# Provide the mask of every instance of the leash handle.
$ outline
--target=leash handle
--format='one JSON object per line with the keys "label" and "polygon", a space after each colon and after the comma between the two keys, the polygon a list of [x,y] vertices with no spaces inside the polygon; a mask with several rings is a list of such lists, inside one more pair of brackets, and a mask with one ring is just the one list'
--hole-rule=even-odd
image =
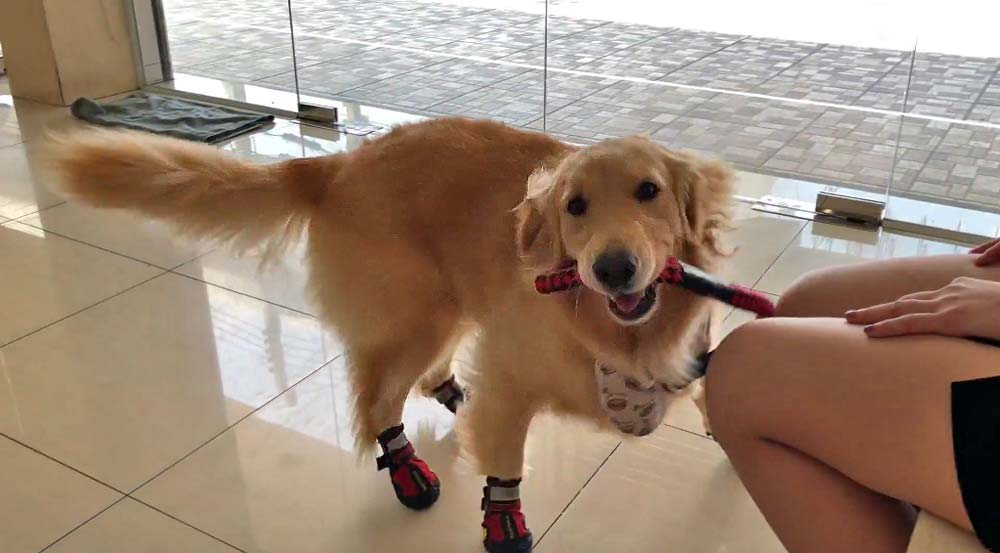
{"label": "leash handle", "polygon": [[[773,317],[776,307],[766,295],[738,284],[726,284],[715,277],[674,257],[670,257],[656,281],[677,286],[699,295],[711,298],[743,310],[753,312],[760,318]],[[548,294],[565,291],[581,286],[582,282],[575,265],[536,277],[534,282],[536,290],[542,294]]]}

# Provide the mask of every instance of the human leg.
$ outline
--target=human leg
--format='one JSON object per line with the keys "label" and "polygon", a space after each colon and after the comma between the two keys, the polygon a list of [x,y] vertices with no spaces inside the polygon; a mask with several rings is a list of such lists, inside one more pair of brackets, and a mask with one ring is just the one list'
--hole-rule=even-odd
{"label": "human leg", "polygon": [[921,507],[966,528],[970,527],[959,490],[952,450],[950,390],[951,382],[1000,375],[1000,350],[963,340],[929,336],[870,341],[861,330],[834,319],[775,319],[742,326],[723,342],[713,358],[708,374],[708,405],[714,431],[764,515],[790,551],[905,551],[913,520],[906,503]]}
{"label": "human leg", "polygon": [[939,289],[958,277],[963,276],[1000,281],[1000,265],[989,267],[979,267],[974,264],[975,255],[945,255],[943,256],[914,257],[882,260],[827,268],[811,272],[800,278],[782,294],[777,307],[777,315],[785,317],[842,317],[845,311],[888,302],[914,292]]}

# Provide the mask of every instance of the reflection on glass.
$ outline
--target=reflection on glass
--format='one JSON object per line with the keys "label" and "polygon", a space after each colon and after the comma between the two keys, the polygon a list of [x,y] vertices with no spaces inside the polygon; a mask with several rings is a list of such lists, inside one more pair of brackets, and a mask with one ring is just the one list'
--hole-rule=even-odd
{"label": "reflection on glass", "polygon": [[229,401],[237,401],[253,409],[275,395],[277,391],[284,391],[331,356],[322,337],[320,323],[316,320],[257,301],[233,301],[233,292],[212,286],[206,288],[212,332],[217,344],[216,353],[220,369],[219,373],[223,393]]}
{"label": "reflection on glass", "polygon": [[[303,94],[420,113],[492,118],[523,126],[541,117],[544,29],[541,2],[470,3],[441,1],[419,2],[388,1],[375,3],[357,0],[322,3],[292,0],[297,54],[301,53],[298,83]],[[279,87],[288,85],[278,75],[264,80]]]}
{"label": "reflection on glass", "polygon": [[[912,43],[912,31],[904,25],[884,25],[879,22],[898,19],[885,5],[870,6],[854,1],[845,6],[805,8],[778,1],[750,4],[726,1],[705,2],[678,9],[673,5],[632,2],[599,5],[595,2],[562,3],[550,0],[548,55],[550,130],[586,141],[635,133],[648,134],[665,146],[720,156],[742,169],[885,194],[893,162],[896,115],[881,107],[885,101],[893,102],[894,91],[872,92],[904,59],[906,46]],[[831,25],[831,21],[849,21],[849,25]],[[780,10],[782,18],[766,15]],[[862,19],[852,9],[865,10]]]}
{"label": "reflection on glass", "polygon": [[954,29],[941,29],[936,26],[921,29],[921,39],[913,57],[909,74],[906,101],[901,108],[905,113],[903,128],[892,192],[897,197],[923,199],[940,204],[996,212],[1000,210],[1000,97],[994,92],[1000,89],[997,73],[1000,69],[1000,46],[989,36],[975,34],[976,22],[966,21],[958,28],[967,32],[959,33]]}
{"label": "reflection on glass", "polygon": [[[891,181],[896,194],[976,207],[1000,204],[993,141],[1000,114],[1000,81],[996,80],[998,54],[983,23],[998,7],[968,6],[975,18],[930,12],[926,5],[915,5],[902,18],[893,3],[852,0],[828,6],[806,6],[781,0],[746,3],[718,0],[682,6],[641,1],[434,0],[425,2],[344,0],[311,2],[292,0],[299,90],[308,103],[337,105],[344,120],[366,120],[352,106],[371,105],[409,113],[487,117],[534,129],[543,129],[542,103],[549,132],[580,144],[624,134],[643,133],[668,146],[722,156],[741,169],[883,195]],[[168,23],[180,29],[173,34],[181,73],[232,82],[213,92],[269,106],[294,102],[296,74],[278,50],[290,46],[280,1],[248,17],[217,18],[223,12],[245,10],[234,0],[167,0]],[[311,155],[327,147],[304,143],[299,151]],[[918,34],[922,45],[915,60],[909,55]],[[369,121],[388,125],[399,121],[372,115]],[[940,25],[940,19],[956,19],[951,26]]]}
{"label": "reflection on glass", "polygon": [[[223,97],[295,112],[298,103],[294,100],[277,105],[245,93],[244,85],[261,83],[274,76],[291,74],[294,69],[287,0],[260,0],[250,3],[234,0],[163,0],[164,27],[175,81],[186,81],[166,84],[184,90],[196,84],[211,96]],[[189,76],[209,78],[219,82],[214,85],[208,82],[192,83]]]}
{"label": "reflection on glass", "polygon": [[943,242],[888,232],[884,232],[874,235],[868,231],[823,224],[815,224],[806,226],[795,241],[799,247],[849,255],[857,258],[870,259],[883,259],[899,257],[942,255],[965,253],[968,248]]}

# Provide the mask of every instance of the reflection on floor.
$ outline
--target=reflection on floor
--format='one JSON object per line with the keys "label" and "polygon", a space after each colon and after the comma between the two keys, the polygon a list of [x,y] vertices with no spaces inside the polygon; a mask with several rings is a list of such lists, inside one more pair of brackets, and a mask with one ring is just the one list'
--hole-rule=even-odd
{"label": "reflection on floor", "polygon": [[[947,198],[953,203],[1000,208],[1000,59],[920,53],[909,80],[910,55],[907,51],[791,41],[674,28],[651,21],[648,26],[562,16],[549,18],[548,130],[585,142],[613,135],[648,132],[664,144],[719,154],[747,170],[884,189],[891,180],[894,191],[916,197]],[[307,94],[424,112],[494,118],[534,128],[542,127],[543,15],[514,9],[489,9],[434,2],[332,0],[294,4],[298,84]],[[169,0],[164,3],[175,71],[291,91],[295,86],[286,3],[272,0]],[[904,91],[911,84],[904,110]]]}
{"label": "reflection on floor", "polygon": [[[17,111],[0,103],[0,135],[14,143],[0,147],[0,502],[0,540],[4,553],[139,551],[161,553],[291,552],[315,553],[405,550],[442,552],[479,551],[479,500],[482,482],[458,457],[452,415],[430,400],[412,399],[404,416],[419,450],[443,478],[443,499],[428,513],[414,514],[398,506],[383,475],[354,457],[342,345],[322,330],[302,292],[305,275],[299,250],[262,275],[252,259],[237,259],[203,245],[178,243],[164,228],[123,215],[67,205],[35,175],[34,154],[40,129],[71,125],[65,110],[19,102]],[[782,550],[715,443],[704,435],[697,410],[688,402],[678,405],[654,436],[627,442],[569,421],[543,419],[531,430],[526,505],[541,551],[673,550],[686,552],[777,551]],[[729,244],[739,248],[728,277],[777,297],[804,270],[893,256],[962,251],[960,247],[886,233],[881,235],[768,216],[741,207]],[[258,161],[339,151],[355,146],[358,139],[283,122],[266,132],[238,139],[223,147]],[[747,319],[731,313],[724,324],[727,333]]]}

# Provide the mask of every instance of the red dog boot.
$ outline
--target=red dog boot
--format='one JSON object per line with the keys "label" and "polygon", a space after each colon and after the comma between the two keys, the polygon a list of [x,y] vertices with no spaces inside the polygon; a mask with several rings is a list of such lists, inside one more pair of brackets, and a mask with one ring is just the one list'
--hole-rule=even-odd
{"label": "red dog boot", "polygon": [[520,479],[510,480],[503,480],[493,477],[487,477],[487,485],[484,489],[482,508],[485,512],[483,524],[484,534],[484,548],[490,553],[527,553],[532,549],[533,539],[531,532],[527,529],[519,498],[519,487]]}
{"label": "red dog boot", "polygon": [[440,493],[440,483],[435,473],[430,470],[425,462],[416,456],[414,449],[403,431],[403,424],[384,430],[377,438],[384,454],[376,460],[378,470],[389,468],[390,477],[398,500],[409,509],[420,510],[428,508],[436,502]]}
{"label": "red dog boot", "polygon": [[435,399],[447,408],[453,413],[457,413],[459,406],[464,403],[466,396],[465,392],[462,387],[458,384],[453,374],[450,378],[441,384],[432,391]]}

